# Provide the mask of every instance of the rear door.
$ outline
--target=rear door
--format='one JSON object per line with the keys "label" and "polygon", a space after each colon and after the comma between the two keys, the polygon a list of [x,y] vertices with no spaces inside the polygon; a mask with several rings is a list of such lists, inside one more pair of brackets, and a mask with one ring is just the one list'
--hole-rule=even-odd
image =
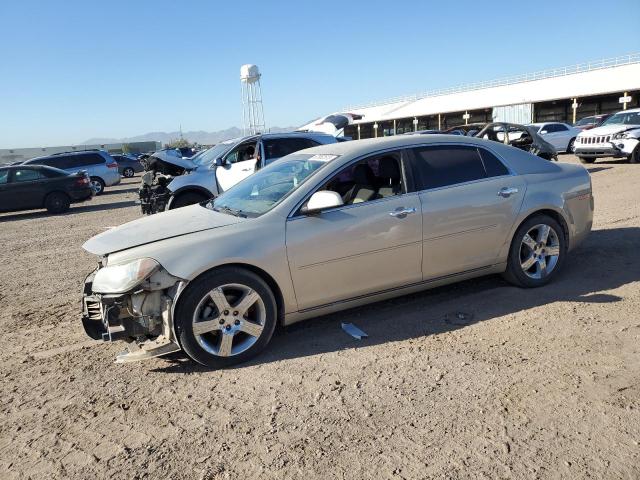
{"label": "rear door", "polygon": [[421,146],[413,150],[413,166],[422,209],[423,237],[423,279],[431,279],[485,267],[495,263],[501,248],[506,241],[524,197],[525,183],[519,176],[512,175],[504,164],[489,150],[469,145]]}
{"label": "rear door", "polygon": [[285,156],[298,151],[320,145],[321,144],[309,138],[289,137],[285,137],[281,138],[266,138],[261,141],[263,153],[262,160],[262,166],[265,166]]}

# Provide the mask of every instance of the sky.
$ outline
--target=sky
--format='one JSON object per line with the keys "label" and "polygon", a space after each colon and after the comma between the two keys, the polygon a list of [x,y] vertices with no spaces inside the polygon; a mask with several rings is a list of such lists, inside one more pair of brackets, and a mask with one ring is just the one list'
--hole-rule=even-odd
{"label": "sky", "polygon": [[483,2],[460,0],[453,2],[408,0],[397,2],[370,0],[330,1],[174,1],[154,0],[64,1],[0,0],[0,149],[76,144],[93,137],[121,138],[157,131],[219,130],[242,124],[239,72],[241,64],[256,63],[261,71],[266,127],[296,126],[351,105],[412,93],[568,65],[640,51],[640,10],[637,0],[609,0],[603,10],[602,2],[588,1]]}

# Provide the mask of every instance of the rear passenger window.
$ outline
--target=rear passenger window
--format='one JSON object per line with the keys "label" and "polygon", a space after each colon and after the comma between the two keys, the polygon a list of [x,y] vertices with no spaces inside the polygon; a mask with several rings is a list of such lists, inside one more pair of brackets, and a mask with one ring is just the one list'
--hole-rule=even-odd
{"label": "rear passenger window", "polygon": [[70,156],[69,158],[73,163],[73,167],[79,167],[100,164],[105,162],[104,158],[98,154],[90,153],[86,154]]}
{"label": "rear passenger window", "polygon": [[481,179],[488,177],[476,147],[458,146],[436,146],[413,149],[416,159],[415,165],[417,172],[418,189],[422,190],[448,186]]}
{"label": "rear passenger window", "polygon": [[38,180],[40,177],[38,170],[28,169],[18,169],[14,171],[13,182],[24,182]]}
{"label": "rear passenger window", "polygon": [[269,164],[269,160],[279,158],[304,149],[319,145],[320,144],[308,138],[282,138],[278,139],[270,139],[264,140],[263,145],[264,146],[266,159],[265,164]]}
{"label": "rear passenger window", "polygon": [[506,175],[510,174],[505,165],[493,154],[487,150],[480,148],[477,150],[479,151],[488,177],[492,177]]}

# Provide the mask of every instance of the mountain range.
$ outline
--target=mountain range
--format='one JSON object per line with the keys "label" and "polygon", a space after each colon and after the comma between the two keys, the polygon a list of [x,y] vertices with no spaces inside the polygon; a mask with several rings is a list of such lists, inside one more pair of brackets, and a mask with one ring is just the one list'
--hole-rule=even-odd
{"label": "mountain range", "polygon": [[[157,141],[163,144],[167,144],[182,137],[190,142],[206,145],[216,144],[222,141],[237,137],[241,137],[244,133],[237,126],[222,130],[213,132],[200,131],[176,132],[151,132],[131,137],[119,138],[91,138],[81,143],[90,145],[116,143],[126,143],[148,141]],[[274,133],[288,132],[296,129],[296,127],[289,127],[285,128],[277,127],[269,128],[269,132]]]}

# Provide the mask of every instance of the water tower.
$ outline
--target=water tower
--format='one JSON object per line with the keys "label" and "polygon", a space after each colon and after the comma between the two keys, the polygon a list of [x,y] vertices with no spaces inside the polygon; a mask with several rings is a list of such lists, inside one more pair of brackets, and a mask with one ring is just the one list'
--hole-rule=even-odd
{"label": "water tower", "polygon": [[246,64],[241,66],[240,72],[242,105],[243,113],[243,127],[245,135],[260,133],[265,132],[265,126],[260,81],[261,75],[257,66],[252,64]]}

